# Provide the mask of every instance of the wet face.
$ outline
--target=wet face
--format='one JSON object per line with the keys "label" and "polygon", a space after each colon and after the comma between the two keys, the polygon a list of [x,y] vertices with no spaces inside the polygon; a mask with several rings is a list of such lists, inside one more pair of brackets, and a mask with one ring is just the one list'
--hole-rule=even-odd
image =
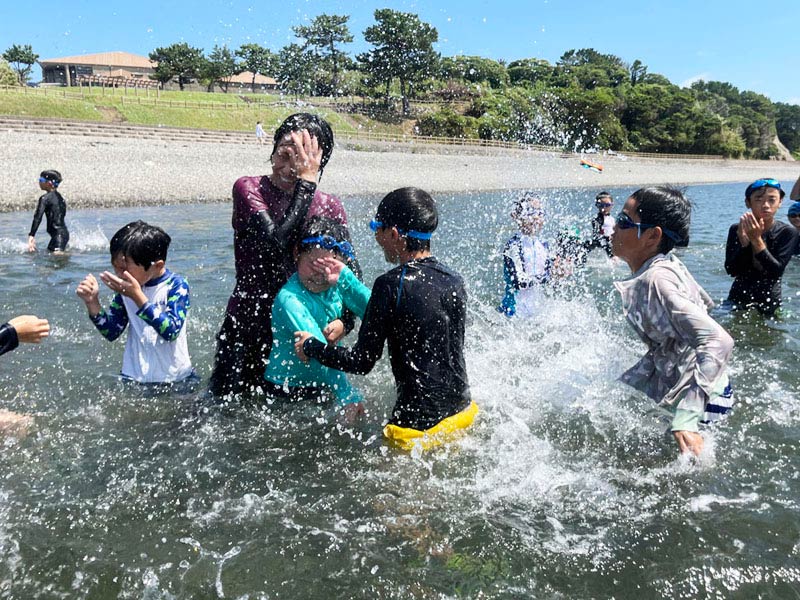
{"label": "wet face", "polygon": [[535,235],[540,232],[544,224],[544,213],[541,202],[537,200],[529,200],[519,210],[515,210],[511,215],[522,233],[529,235]]}
{"label": "wet face", "polygon": [[746,201],[747,208],[750,208],[754,216],[759,219],[762,219],[767,226],[771,225],[774,220],[776,214],[781,205],[781,199],[779,190],[769,187],[765,187],[754,191]]}
{"label": "wet face", "polygon": [[340,259],[338,255],[332,251],[321,248],[310,248],[299,254],[297,260],[297,271],[301,284],[308,290],[314,293],[320,293],[332,287],[327,281],[325,275],[317,272],[312,268],[314,261],[318,258],[330,257]]}
{"label": "wet face", "polygon": [[147,269],[121,254],[112,257],[111,263],[117,277],[124,279],[124,272],[127,270],[140,285],[143,285],[155,276],[160,269],[153,265]]}
{"label": "wet face", "polygon": [[[624,228],[618,225],[614,229],[611,240],[612,244],[612,251],[613,255],[623,260],[631,266],[632,270],[637,270],[641,257],[645,254],[646,246],[646,239],[639,235],[639,227]],[[626,215],[635,223],[641,223],[641,218],[638,212],[638,203],[633,197],[629,197],[626,201],[622,209],[622,213]],[[649,230],[645,230],[641,233],[645,233]]]}
{"label": "wet face", "polygon": [[383,251],[385,260],[390,263],[397,263],[400,259],[400,252],[399,243],[404,243],[401,237],[394,235],[395,228],[391,227],[380,227],[375,232],[375,240]]}
{"label": "wet face", "polygon": [[275,186],[284,191],[289,192],[293,191],[297,179],[297,175],[291,157],[291,152],[294,148],[294,143],[288,134],[279,143],[275,149],[271,157],[272,167],[272,175],[270,179]]}
{"label": "wet face", "polygon": [[596,205],[598,209],[602,214],[606,216],[611,214],[613,207],[613,200],[610,198],[603,198],[597,201]]}

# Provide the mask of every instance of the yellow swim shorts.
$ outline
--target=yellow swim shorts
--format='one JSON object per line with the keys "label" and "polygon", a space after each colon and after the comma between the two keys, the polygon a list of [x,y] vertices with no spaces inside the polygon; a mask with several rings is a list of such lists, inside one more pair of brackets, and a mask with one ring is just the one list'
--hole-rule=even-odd
{"label": "yellow swim shorts", "polygon": [[478,406],[473,400],[468,407],[460,412],[445,418],[434,426],[426,430],[419,430],[401,427],[388,423],[383,430],[384,437],[388,439],[391,443],[406,451],[410,451],[417,445],[423,450],[428,450],[458,437],[465,429],[471,425],[478,412]]}

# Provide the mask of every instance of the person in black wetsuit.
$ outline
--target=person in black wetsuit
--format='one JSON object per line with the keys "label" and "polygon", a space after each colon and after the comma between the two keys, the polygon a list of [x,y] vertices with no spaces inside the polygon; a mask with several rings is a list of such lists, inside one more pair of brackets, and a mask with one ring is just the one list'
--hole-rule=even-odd
{"label": "person in black wetsuit", "polygon": [[753,307],[770,317],[781,305],[781,277],[795,250],[798,234],[794,227],[775,220],[775,216],[785,195],[778,181],[771,179],[759,179],[748,186],[745,192],[745,204],[751,211],[744,214],[737,224],[731,225],[727,239],[725,267],[727,273],[735,278],[725,304],[733,310]]}
{"label": "person in black wetsuit", "polygon": [[401,188],[390,193],[381,201],[375,218],[370,225],[387,261],[400,265],[376,279],[355,346],[350,349],[322,343],[305,332],[297,332],[295,349],[302,360],[312,358],[329,367],[360,374],[368,373],[382,355],[384,342],[388,342],[390,360],[396,384],[397,400],[383,435],[408,448],[407,440],[449,433],[470,425],[478,407],[472,402],[464,357],[464,345],[467,296],[462,278],[431,255],[430,238],[438,223],[437,207],[429,194],[417,188]]}
{"label": "person in black wetsuit", "polygon": [[47,248],[49,252],[60,253],[65,251],[69,238],[69,233],[65,225],[66,203],[63,197],[57,190],[62,180],[61,174],[54,170],[46,170],[41,173],[39,180],[39,188],[47,192],[39,198],[28,239],[28,252],[36,252],[35,236],[44,215],[47,220],[47,231],[51,238]]}

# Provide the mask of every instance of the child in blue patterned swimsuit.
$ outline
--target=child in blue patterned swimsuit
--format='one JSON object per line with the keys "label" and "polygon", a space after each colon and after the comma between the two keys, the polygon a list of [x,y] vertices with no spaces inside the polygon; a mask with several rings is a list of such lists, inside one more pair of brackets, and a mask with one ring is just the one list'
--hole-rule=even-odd
{"label": "child in blue patterned swimsuit", "polygon": [[99,300],[99,283],[91,273],[79,284],[76,293],[85,303],[91,320],[102,335],[109,341],[115,341],[130,323],[121,373],[122,378],[140,383],[170,383],[197,379],[188,353],[185,322],[190,303],[188,285],[184,278],[166,268],[165,263],[171,238],[161,228],[136,220],[115,233],[110,242],[111,262],[116,275],[105,270],[99,277],[115,294],[108,311],[102,309]]}

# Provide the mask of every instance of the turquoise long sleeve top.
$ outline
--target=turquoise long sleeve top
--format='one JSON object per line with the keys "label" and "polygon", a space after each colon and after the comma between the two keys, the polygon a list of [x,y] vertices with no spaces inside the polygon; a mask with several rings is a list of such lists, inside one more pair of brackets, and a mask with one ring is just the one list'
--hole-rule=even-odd
{"label": "turquoise long sleeve top", "polygon": [[371,292],[353,273],[349,268],[345,267],[341,273],[337,285],[323,292],[315,293],[304,288],[296,272],[280,290],[274,302],[271,315],[272,321],[273,343],[264,376],[265,380],[284,387],[303,387],[324,386],[331,389],[339,405],[359,402],[363,399],[359,391],[352,387],[344,372],[324,366],[313,358],[306,364],[296,356],[294,349],[294,331],[306,331],[325,344],[323,330],[330,322],[341,317],[345,306],[359,317],[363,318]]}

